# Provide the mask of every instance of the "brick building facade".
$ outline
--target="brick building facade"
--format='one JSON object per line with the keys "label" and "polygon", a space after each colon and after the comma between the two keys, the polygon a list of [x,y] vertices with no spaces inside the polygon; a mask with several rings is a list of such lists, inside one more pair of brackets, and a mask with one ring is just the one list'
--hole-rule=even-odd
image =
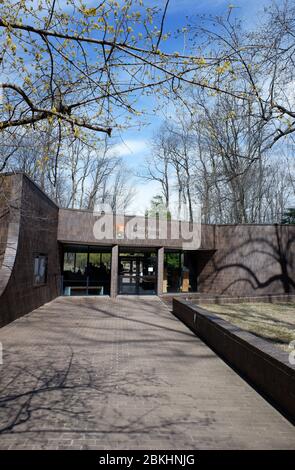
{"label": "brick building facade", "polygon": [[[43,193],[25,174],[0,175],[0,322],[1,326],[60,295],[83,295],[152,294],[162,295],[167,292],[195,292],[234,296],[251,296],[295,293],[295,225],[202,225],[200,243],[196,249],[184,249],[183,240],[148,236],[144,239],[108,237],[98,241],[93,234],[93,225],[100,216],[90,211],[65,209],[60,208]],[[167,231],[169,235],[172,225],[177,221],[171,221]]]}

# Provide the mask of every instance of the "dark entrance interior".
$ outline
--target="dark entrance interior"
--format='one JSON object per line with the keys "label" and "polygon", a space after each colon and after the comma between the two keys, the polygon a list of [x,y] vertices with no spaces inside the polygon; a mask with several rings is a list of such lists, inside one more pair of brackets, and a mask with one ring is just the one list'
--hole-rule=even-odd
{"label": "dark entrance interior", "polygon": [[194,251],[187,252],[180,250],[173,250],[165,249],[164,260],[164,270],[163,293],[196,292],[197,288],[197,281],[196,271],[197,261],[195,253]]}
{"label": "dark entrance interior", "polygon": [[130,250],[122,249],[119,254],[119,286],[118,290],[119,294],[140,295],[154,295],[157,291],[157,255],[156,251],[146,250]]}
{"label": "dark entrance interior", "polygon": [[110,295],[111,266],[111,247],[105,247],[82,245],[65,245],[63,248],[63,291],[64,295]]}

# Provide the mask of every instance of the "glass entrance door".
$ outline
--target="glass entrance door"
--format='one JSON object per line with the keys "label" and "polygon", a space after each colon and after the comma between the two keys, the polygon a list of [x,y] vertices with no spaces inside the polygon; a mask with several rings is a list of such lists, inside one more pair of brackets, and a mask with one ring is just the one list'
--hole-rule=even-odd
{"label": "glass entrance door", "polygon": [[119,258],[119,294],[140,295],[149,295],[156,294],[156,287],[157,277],[156,273],[157,263],[157,259],[156,252],[134,252],[132,253],[120,253]]}
{"label": "glass entrance door", "polygon": [[138,259],[134,258],[126,257],[120,257],[119,272],[119,294],[137,294],[138,290]]}

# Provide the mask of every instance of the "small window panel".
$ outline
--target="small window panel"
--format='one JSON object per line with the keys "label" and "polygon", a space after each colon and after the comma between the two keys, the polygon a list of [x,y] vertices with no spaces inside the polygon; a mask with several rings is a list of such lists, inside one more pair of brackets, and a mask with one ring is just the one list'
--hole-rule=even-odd
{"label": "small window panel", "polygon": [[47,279],[47,266],[48,256],[44,255],[39,254],[41,255],[36,255],[34,259],[34,285],[41,285],[46,283]]}

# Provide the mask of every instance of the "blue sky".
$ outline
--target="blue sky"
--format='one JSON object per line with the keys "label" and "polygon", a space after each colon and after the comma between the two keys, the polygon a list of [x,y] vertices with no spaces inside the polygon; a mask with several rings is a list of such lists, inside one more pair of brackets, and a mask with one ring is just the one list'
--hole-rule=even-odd
{"label": "blue sky", "polygon": [[[198,23],[198,16],[203,14],[216,16],[225,14],[228,10],[229,4],[234,6],[233,12],[238,18],[242,20],[245,27],[250,28],[255,26],[261,16],[259,14],[263,9],[263,7],[269,5],[271,1],[265,0],[234,0],[233,2],[228,0],[170,0],[170,4],[166,18],[165,27],[165,32],[171,32],[183,27],[188,23]],[[140,105],[150,110],[149,114],[142,121],[142,126],[137,128],[133,127],[114,136],[112,140],[115,144],[115,150],[134,171],[141,165],[149,154],[150,144],[154,134],[160,126],[165,118],[166,111],[164,107],[159,109],[156,114],[152,114],[153,102],[149,97],[149,101],[145,98]],[[158,184],[152,183],[147,184],[143,187],[141,187],[134,181],[137,187],[137,195],[136,202],[140,201],[148,207],[151,197],[159,192]],[[171,51],[182,50],[183,45],[183,41],[180,37],[178,40],[170,39],[169,49],[171,46]],[[155,4],[160,5],[160,1],[164,6],[165,0],[158,1],[150,0],[151,6]]]}
{"label": "blue sky", "polygon": [[[258,12],[262,10],[264,5],[271,3],[267,0],[260,0],[258,5],[257,0],[240,0],[232,2],[228,0],[170,0],[170,4],[165,24],[165,31],[171,32],[183,27],[188,21],[197,23],[198,19],[198,15],[204,14],[221,15],[227,12],[229,4],[234,5],[234,9],[235,15],[242,19],[244,23],[253,27],[258,20],[259,16]],[[120,154],[125,157],[127,162],[133,165],[133,161],[137,165],[138,159],[141,155],[142,146],[139,142],[150,139],[161,124],[165,117],[165,109],[158,111],[156,115],[152,113],[153,104],[151,98],[145,99],[140,103],[143,108],[151,110],[142,121],[142,125],[138,127],[134,126],[130,129],[123,132],[119,135],[114,136],[114,141],[118,142]],[[181,38],[177,40],[171,38],[169,47],[172,51],[179,50],[183,47],[183,42]],[[150,0],[151,5],[155,4],[165,3],[164,0],[158,0],[157,2]],[[127,149],[130,148],[134,147],[132,152]],[[132,141],[136,141],[133,146]]]}

